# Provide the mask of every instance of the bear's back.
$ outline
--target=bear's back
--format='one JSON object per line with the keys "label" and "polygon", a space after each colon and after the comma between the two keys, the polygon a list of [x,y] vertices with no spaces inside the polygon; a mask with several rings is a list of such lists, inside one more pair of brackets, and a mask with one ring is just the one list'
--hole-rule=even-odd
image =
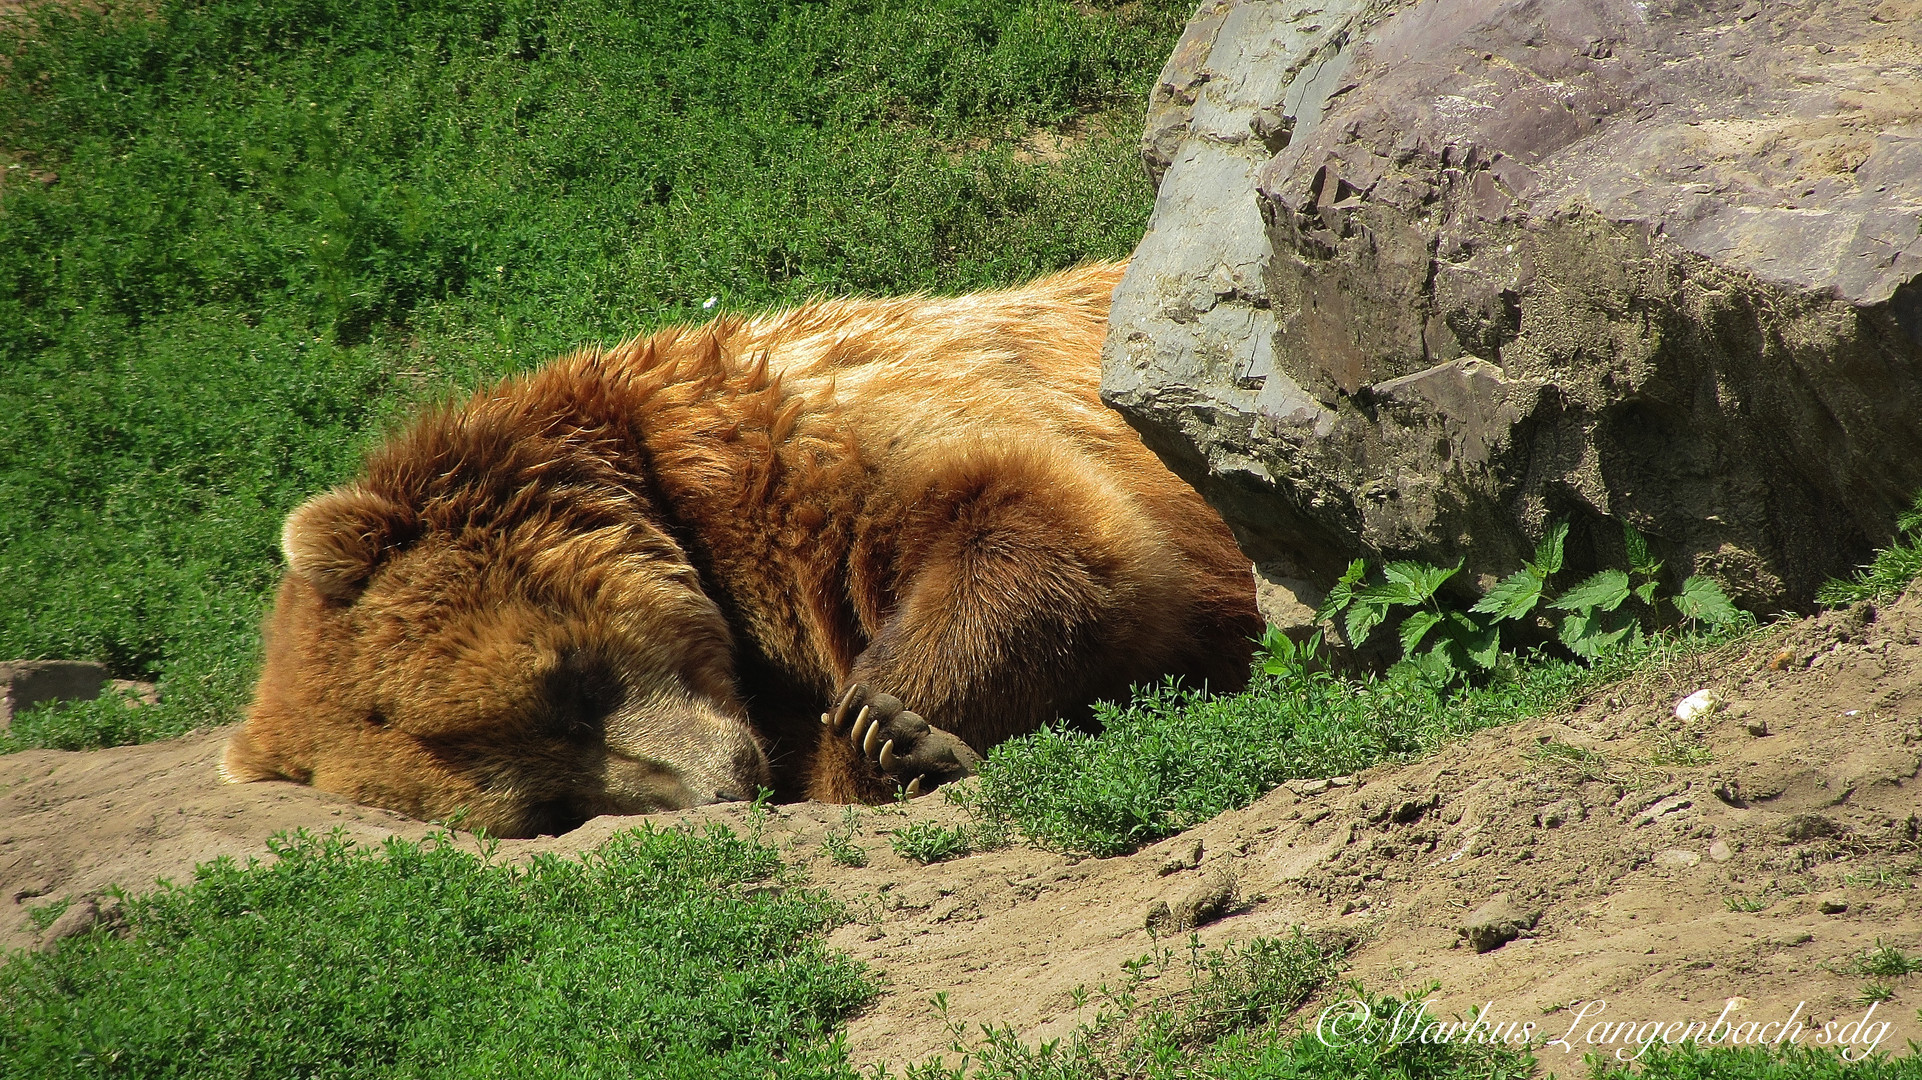
{"label": "bear's back", "polygon": [[948,299],[911,298],[893,301],[829,301],[747,322],[727,343],[727,351],[745,361],[765,354],[770,370],[780,373],[785,391],[807,398],[799,428],[832,428],[854,439],[865,459],[881,469],[909,468],[948,447],[983,442],[1054,443],[1058,450],[1091,454],[1111,467],[1144,452],[1136,435],[1099,399],[1100,357],[1111,293],[1126,265],[1115,263],[1081,267],[1017,289]]}

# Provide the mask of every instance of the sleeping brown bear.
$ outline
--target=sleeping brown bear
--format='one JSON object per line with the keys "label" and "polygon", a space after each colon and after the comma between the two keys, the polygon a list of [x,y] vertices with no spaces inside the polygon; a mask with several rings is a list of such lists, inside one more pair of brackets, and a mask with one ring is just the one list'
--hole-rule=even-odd
{"label": "sleeping brown bear", "polygon": [[563,831],[595,815],[677,808],[772,790],[781,798],[876,802],[968,772],[978,751],[1168,675],[1222,689],[1244,684],[1258,623],[1250,568],[1217,515],[1098,400],[1099,353],[1120,265],[1091,265],[1011,290],[951,298],[818,301],[775,315],[669,329],[611,350],[587,350],[429,413],[370,454],[360,477],[297,508],[284,526],[287,571],[266,626],[265,665],[246,724],[227,745],[221,771],[231,781],[290,779],[408,814],[516,836]]}

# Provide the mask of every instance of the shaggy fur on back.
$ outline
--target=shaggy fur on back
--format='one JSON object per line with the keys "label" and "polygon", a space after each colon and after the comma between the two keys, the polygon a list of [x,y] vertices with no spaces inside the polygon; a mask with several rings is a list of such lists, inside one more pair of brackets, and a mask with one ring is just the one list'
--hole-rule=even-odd
{"label": "shaggy fur on back", "polygon": [[[1119,265],[1093,265],[1010,290],[943,299],[841,300],[665,331],[607,350],[587,350],[428,413],[370,455],[359,478],[296,509],[282,537],[289,568],[268,623],[266,663],[246,726],[231,742],[222,768],[232,780],[291,778],[421,817],[454,817],[508,836],[557,830],[592,816],[743,797],[768,784],[782,797],[858,801],[891,797],[903,781],[821,716],[852,691],[887,694],[977,751],[1169,674],[1222,689],[1245,683],[1257,620],[1250,569],[1218,517],[1099,402],[1099,352]],[[900,751],[914,749],[917,728],[889,726]]]}

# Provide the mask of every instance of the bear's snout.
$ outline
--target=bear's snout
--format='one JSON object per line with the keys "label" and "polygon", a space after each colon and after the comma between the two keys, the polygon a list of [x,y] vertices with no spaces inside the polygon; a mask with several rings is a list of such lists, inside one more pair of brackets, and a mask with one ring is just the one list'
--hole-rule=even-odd
{"label": "bear's snout", "polygon": [[607,776],[608,796],[617,804],[634,807],[626,812],[676,809],[752,798],[772,779],[767,758],[747,721],[691,702],[657,703],[619,717],[610,725],[607,736],[610,764]]}

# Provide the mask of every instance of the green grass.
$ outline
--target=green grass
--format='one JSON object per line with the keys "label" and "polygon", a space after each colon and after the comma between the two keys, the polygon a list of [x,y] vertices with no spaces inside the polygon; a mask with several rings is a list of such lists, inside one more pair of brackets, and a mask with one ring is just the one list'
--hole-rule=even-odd
{"label": "green grass", "polygon": [[[890,1069],[854,1069],[835,1027],[876,992],[859,965],[826,951],[820,936],[840,908],[801,884],[766,844],[715,828],[624,832],[577,860],[542,855],[519,867],[460,850],[443,835],[418,844],[393,839],[376,849],[300,833],[271,845],[275,860],[203,865],[192,883],[124,902],[124,926],[69,938],[57,954],[16,954],[0,964],[0,1076],[394,1076],[889,1077]],[[1118,983],[1076,996],[1093,1013],[1069,1038],[1030,1045],[1005,1026],[949,1024],[953,1054],[906,1066],[907,1080],[1523,1080],[1535,1061],[1522,1046],[1390,1032],[1406,1001],[1336,984],[1347,945],[1296,933],[1209,949],[1192,935],[1124,965]],[[1832,1052],[1806,1046],[1782,1051],[1653,1049],[1634,1075],[1662,1080],[1877,1080],[1918,1075],[1912,1061],[1844,1064]],[[1597,1077],[1628,1079],[1597,1057],[1586,1061]],[[1372,1022],[1353,1025],[1357,1005],[1366,1004]]]}
{"label": "green grass", "polygon": [[838,907],[822,895],[796,887],[771,847],[715,827],[706,833],[644,831],[622,834],[579,860],[544,856],[514,867],[461,851],[442,838],[417,845],[393,838],[380,850],[299,834],[277,845],[273,863],[242,868],[227,860],[201,867],[193,883],[127,902],[128,936],[96,931],[69,940],[56,955],[18,954],[0,968],[0,1072],[10,1076],[379,1077],[402,1075],[461,1076],[826,1077],[855,1075],[832,1030],[875,991],[857,964],[827,952],[818,934],[837,918]]}
{"label": "green grass", "polygon": [[890,839],[891,848],[904,857],[924,865],[969,855],[973,846],[963,828],[942,826],[932,821],[918,821],[894,831]]}
{"label": "green grass", "polygon": [[1894,945],[1884,943],[1878,939],[1876,947],[1867,953],[1856,962],[1856,969],[1859,974],[1889,978],[1903,978],[1922,971],[1922,955],[1912,955]]}
{"label": "green grass", "polygon": [[[0,160],[15,165],[0,190],[0,657],[104,660],[118,675],[162,680],[163,705],[130,712],[109,701],[25,716],[0,747],[109,745],[169,735],[238,716],[256,664],[258,619],[278,570],[278,523],[299,500],[352,474],[359,452],[415,403],[531,366],[586,341],[609,341],[715,310],[767,308],[821,294],[977,289],[1132,250],[1152,203],[1133,145],[1147,88],[1192,5],[1182,0],[1087,6],[1064,0],[627,0],[434,0],[406,5],[352,0],[166,0],[154,8],[48,4],[0,24]],[[1042,127],[1075,136],[1061,161],[1023,160],[1017,140]],[[22,178],[52,170],[51,186]]]}
{"label": "green grass", "polygon": [[853,838],[858,832],[860,824],[860,811],[854,806],[847,806],[843,808],[841,824],[828,830],[822,841],[822,852],[835,864],[850,868],[858,868],[868,865],[869,859],[866,849],[855,843]]}
{"label": "green grass", "polygon": [[1287,780],[1345,775],[1379,763],[1410,759],[1469,732],[1552,711],[1592,687],[1710,640],[1691,638],[1618,649],[1592,665],[1534,655],[1515,666],[1513,677],[1480,688],[1442,685],[1404,667],[1387,677],[1358,681],[1299,671],[1280,676],[1260,671],[1246,693],[1214,696],[1167,686],[1140,692],[1128,706],[1099,708],[1100,734],[1050,728],[994,747],[980,768],[980,788],[964,799],[987,832],[1011,832],[1058,851],[1099,856],[1121,854],[1248,804]]}
{"label": "green grass", "polygon": [[1897,596],[1922,574],[1922,493],[1918,493],[1909,510],[1897,517],[1897,537],[1886,547],[1878,550],[1870,563],[1862,567],[1849,580],[1835,579],[1825,584],[1817,597],[1822,603],[1832,606],[1842,606],[1861,601],[1882,602]]}

